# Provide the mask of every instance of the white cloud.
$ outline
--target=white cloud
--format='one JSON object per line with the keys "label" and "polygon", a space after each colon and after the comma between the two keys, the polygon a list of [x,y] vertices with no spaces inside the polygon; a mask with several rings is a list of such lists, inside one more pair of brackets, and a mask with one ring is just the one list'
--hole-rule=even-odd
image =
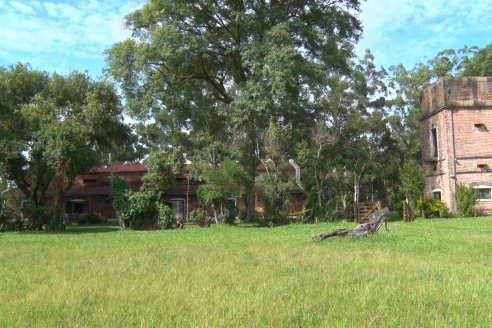
{"label": "white cloud", "polygon": [[[0,11],[0,43],[2,47],[0,54],[0,66],[12,64],[18,61],[34,63],[39,62],[42,70],[55,67],[57,72],[68,72],[74,69],[81,70],[88,69],[94,75],[99,75],[104,64],[102,53],[104,49],[130,35],[129,31],[124,30],[124,16],[143,5],[146,0],[134,0],[130,1],[118,0],[93,0],[76,2],[68,1],[45,1],[31,0],[22,2],[16,1],[8,1],[5,10]],[[0,0],[0,8],[5,4],[4,0]],[[82,64],[89,65],[81,68]]]}
{"label": "white cloud", "polygon": [[466,2],[461,0],[374,0],[363,3],[360,18],[364,27],[364,36],[357,48],[358,53],[362,53],[365,48],[371,49],[375,56],[376,62],[387,67],[393,64],[403,63],[409,67],[418,62],[425,62],[433,57],[440,51],[444,49],[459,49],[465,44],[470,45],[478,41],[478,46],[483,47],[492,41],[492,30],[489,20],[492,15],[492,7],[489,2],[476,0]]}
{"label": "white cloud", "polygon": [[24,14],[31,15],[35,13],[34,9],[28,5],[22,3],[17,1],[10,1],[9,4],[18,11]]}
{"label": "white cloud", "polygon": [[[60,0],[0,0],[0,66],[11,64],[17,61],[38,63],[42,69],[54,68],[61,72],[67,72],[73,69],[89,69],[92,74],[100,74],[104,63],[102,52],[113,44],[129,36],[130,32],[124,29],[124,16],[141,7],[148,0],[86,0],[82,1]],[[387,67],[392,64],[403,63],[410,66],[417,62],[424,62],[436,55],[438,51],[449,48],[457,49],[465,45],[477,45],[482,47],[492,41],[492,26],[489,21],[492,16],[492,8],[489,1],[477,0],[373,0],[363,2],[360,17],[364,26],[364,36],[357,48],[358,53],[362,55],[365,48],[372,49],[377,64]]]}

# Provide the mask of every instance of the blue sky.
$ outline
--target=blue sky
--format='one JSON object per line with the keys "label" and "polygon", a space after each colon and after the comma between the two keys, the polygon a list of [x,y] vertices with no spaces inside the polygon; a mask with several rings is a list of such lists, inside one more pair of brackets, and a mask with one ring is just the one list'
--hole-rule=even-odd
{"label": "blue sky", "polygon": [[[124,29],[123,17],[147,2],[143,0],[54,0],[50,1],[38,0],[0,0],[0,66],[5,66],[19,62],[29,62],[34,68],[65,74],[73,70],[87,71],[94,77],[101,76],[104,65],[103,51],[115,42],[122,40],[129,36],[129,31]],[[492,0],[370,0],[362,4],[362,12],[359,16],[364,26],[364,36],[356,48],[361,55],[367,47],[374,53],[377,66],[387,66],[402,63],[411,68],[416,62],[425,62],[435,56],[438,51],[449,48],[458,49],[466,45],[483,47],[492,42]]]}

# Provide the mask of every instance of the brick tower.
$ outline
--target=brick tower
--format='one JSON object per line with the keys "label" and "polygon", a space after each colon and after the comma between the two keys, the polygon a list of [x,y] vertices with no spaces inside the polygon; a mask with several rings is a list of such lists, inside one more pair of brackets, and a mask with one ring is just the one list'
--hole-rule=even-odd
{"label": "brick tower", "polygon": [[422,156],[426,177],[425,197],[440,199],[446,203],[452,212],[456,212],[455,192],[458,185],[462,183],[478,189],[480,195],[475,210],[492,214],[492,77],[481,77],[459,78],[446,77],[439,80],[434,84],[424,90],[421,105],[421,115]]}

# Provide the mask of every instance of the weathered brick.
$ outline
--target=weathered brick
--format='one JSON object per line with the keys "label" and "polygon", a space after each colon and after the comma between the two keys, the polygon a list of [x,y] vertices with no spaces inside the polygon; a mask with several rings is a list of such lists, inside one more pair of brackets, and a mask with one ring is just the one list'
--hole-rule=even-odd
{"label": "weathered brick", "polygon": [[[432,197],[434,190],[440,190],[442,200],[447,203],[452,211],[456,213],[455,194],[456,186],[461,183],[472,185],[492,186],[492,77],[454,78],[447,77],[439,80],[435,84],[424,90],[421,105],[421,127],[423,164],[426,174],[426,184],[425,197]],[[482,200],[477,206],[481,211],[492,212],[492,200]],[[432,129],[437,132],[437,139],[438,157],[433,156],[434,143]]]}

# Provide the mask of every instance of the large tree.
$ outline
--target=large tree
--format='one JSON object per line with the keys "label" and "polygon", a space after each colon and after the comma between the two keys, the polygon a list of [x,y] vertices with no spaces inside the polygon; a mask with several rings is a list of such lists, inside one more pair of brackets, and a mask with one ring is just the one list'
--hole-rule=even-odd
{"label": "large tree", "polygon": [[492,43],[484,48],[476,50],[475,55],[471,58],[466,58],[462,65],[462,70],[460,73],[461,76],[492,76]]}
{"label": "large tree", "polygon": [[129,128],[122,123],[121,108],[115,89],[105,81],[94,81],[83,73],[74,72],[66,76],[56,74],[52,75],[32,69],[26,65],[19,64],[0,71],[0,166],[6,177],[15,183],[33,205],[41,205],[49,185],[52,184],[55,209],[61,207],[61,195],[73,182],[76,175],[86,171],[106,158],[108,153],[129,144],[131,139]]}
{"label": "large tree", "polygon": [[416,63],[413,68],[408,68],[401,64],[390,67],[390,73],[389,85],[392,90],[393,97],[386,102],[390,114],[388,119],[392,130],[392,137],[397,144],[400,151],[401,163],[413,160],[419,160],[421,156],[420,117],[420,103],[423,90],[438,79],[447,76],[485,76],[492,74],[492,44],[483,49],[465,46],[459,50],[447,49],[440,51],[436,56],[425,63]]}
{"label": "large tree", "polygon": [[389,161],[380,155],[388,151],[390,145],[383,109],[385,102],[386,87],[384,83],[385,71],[374,66],[372,54],[368,50],[362,60],[352,62],[347,73],[326,76],[325,86],[319,89],[317,97],[316,125],[305,142],[300,145],[299,157],[309,195],[307,204],[316,219],[328,216],[343,209],[347,219],[352,205],[368,193],[365,187],[368,180],[375,180],[387,171]]}
{"label": "large tree", "polygon": [[[107,53],[110,74],[119,82],[126,99],[126,107],[133,116],[140,119],[155,118],[150,129],[166,132],[159,140],[182,148],[189,134],[204,132],[217,139],[217,135],[228,135],[239,148],[238,159],[253,181],[258,160],[255,154],[261,132],[267,129],[270,120],[292,128],[293,138],[304,135],[313,123],[313,90],[322,83],[325,73],[347,69],[347,60],[352,54],[352,42],[357,41],[361,33],[361,25],[355,15],[361,5],[359,0],[307,0],[303,1],[223,0],[184,1],[180,0],[151,0],[143,8],[127,16],[127,24],[133,32],[132,37],[113,46]],[[254,216],[254,185],[247,187],[246,200],[249,218]],[[233,134],[223,133],[230,128]]]}

